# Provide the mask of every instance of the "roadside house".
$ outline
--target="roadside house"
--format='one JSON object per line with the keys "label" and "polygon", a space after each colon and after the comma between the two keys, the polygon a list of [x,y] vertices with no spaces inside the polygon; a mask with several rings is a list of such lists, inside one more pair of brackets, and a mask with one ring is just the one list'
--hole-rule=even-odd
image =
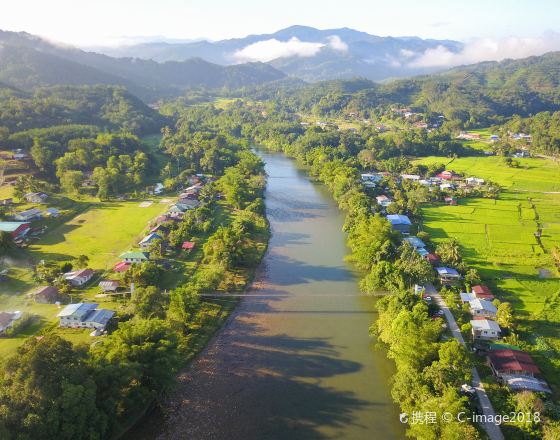
{"label": "roadside house", "polygon": [[500,337],[501,329],[495,321],[486,319],[476,319],[470,321],[472,328],[471,332],[474,340],[495,340]]}
{"label": "roadside house", "polygon": [[52,286],[42,286],[33,291],[31,295],[34,299],[36,303],[51,304],[57,301],[59,292],[57,288]]}
{"label": "roadside house", "polygon": [[488,353],[488,363],[493,373],[497,378],[499,382],[507,386],[514,391],[518,391],[525,390],[539,392],[552,393],[546,381],[534,376],[541,374],[539,370],[530,355],[522,351],[514,349],[498,349],[492,350]]}
{"label": "roadside house", "polygon": [[481,316],[488,318],[495,318],[497,310],[495,306],[489,301],[482,299],[477,298],[469,301],[470,313],[475,317]]}
{"label": "roadside house", "polygon": [[472,292],[475,296],[476,298],[483,299],[490,301],[494,300],[494,296],[488,287],[484,285],[476,285],[472,287]]}
{"label": "roadside house", "polygon": [[460,275],[457,270],[447,267],[437,267],[436,270],[438,274],[439,279],[442,284],[445,285],[453,284],[460,280]]}
{"label": "roadside house", "polygon": [[412,237],[406,237],[402,240],[409,242],[415,249],[424,248],[426,247],[426,244],[419,238],[415,236],[410,236]]}
{"label": "roadside house", "polygon": [[386,217],[391,224],[394,229],[404,234],[409,234],[410,228],[412,224],[409,218],[405,215],[392,214]]}
{"label": "roadside house", "polygon": [[81,286],[88,282],[94,275],[94,271],[90,269],[79,269],[79,270],[68,272],[63,275],[64,279],[68,281],[71,285],[76,286]]}
{"label": "roadside house", "polygon": [[473,300],[477,298],[476,297],[474,294],[466,292],[461,292],[460,295],[460,299],[462,303],[469,303]]}

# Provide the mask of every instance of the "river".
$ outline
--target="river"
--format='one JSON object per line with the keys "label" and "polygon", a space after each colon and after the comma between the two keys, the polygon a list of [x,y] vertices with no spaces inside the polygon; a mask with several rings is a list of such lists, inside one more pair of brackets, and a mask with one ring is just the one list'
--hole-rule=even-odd
{"label": "river", "polygon": [[149,416],[134,430],[134,438],[184,439],[273,440],[341,439],[345,440],[404,439],[404,428],[399,422],[398,408],[391,402],[388,383],[394,368],[383,352],[373,349],[373,342],[368,334],[368,327],[375,318],[374,299],[359,295],[356,274],[344,258],[348,251],[342,229],[344,217],[325,188],[311,181],[295,162],[280,154],[258,152],[266,163],[267,175],[266,208],[273,235],[250,294],[260,295],[244,298],[222,329],[191,365],[180,376],[175,390],[159,416]]}

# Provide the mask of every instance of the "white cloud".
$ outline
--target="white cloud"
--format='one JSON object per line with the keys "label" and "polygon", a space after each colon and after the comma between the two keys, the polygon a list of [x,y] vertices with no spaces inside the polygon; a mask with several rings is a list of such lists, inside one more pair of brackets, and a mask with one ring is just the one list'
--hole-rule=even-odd
{"label": "white cloud", "polygon": [[337,35],[328,37],[328,43],[314,42],[304,42],[295,37],[287,41],[281,41],[274,39],[260,41],[251,44],[237,51],[233,54],[233,58],[239,62],[258,61],[267,62],[275,59],[295,56],[300,57],[313,57],[324,47],[329,47],[334,50],[341,51],[345,51],[349,48]]}
{"label": "white cloud", "polygon": [[337,35],[332,36],[328,37],[329,42],[328,46],[334,50],[338,51],[345,52],[348,50],[348,45],[341,40]]}
{"label": "white cloud", "polygon": [[456,53],[451,51],[443,46],[438,46],[432,49],[428,49],[417,58],[409,63],[410,66],[417,67],[450,67],[460,65],[471,64],[483,61],[500,61],[507,58],[517,59],[535,55],[540,55],[551,51],[560,50],[560,33],[550,32],[540,37],[512,37],[500,39],[478,39],[466,43],[462,50]]}

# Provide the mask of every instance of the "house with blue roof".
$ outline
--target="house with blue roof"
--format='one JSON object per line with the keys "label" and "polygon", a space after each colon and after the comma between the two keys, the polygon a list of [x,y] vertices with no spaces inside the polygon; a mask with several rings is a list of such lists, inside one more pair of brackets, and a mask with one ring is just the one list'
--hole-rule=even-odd
{"label": "house with blue roof", "polygon": [[57,315],[60,319],[59,327],[74,328],[89,328],[97,330],[104,330],[109,321],[113,318],[116,312],[105,309],[98,309],[98,304],[94,303],[77,303],[68,305]]}
{"label": "house with blue roof", "polygon": [[422,240],[415,236],[410,236],[412,237],[408,237],[404,238],[404,241],[406,241],[410,243],[415,249],[424,248],[426,247],[426,245]]}
{"label": "house with blue roof", "polygon": [[150,246],[155,240],[163,240],[163,237],[157,233],[156,232],[152,232],[146,236],[139,242],[139,246],[142,248],[146,248]]}
{"label": "house with blue roof", "polygon": [[436,270],[438,274],[441,283],[445,285],[453,284],[458,281],[461,277],[457,270],[453,268],[445,267],[437,267]]}
{"label": "house with blue roof", "polygon": [[408,216],[404,215],[393,214],[391,215],[387,215],[387,219],[391,224],[394,229],[404,234],[409,234],[410,228],[412,224]]}

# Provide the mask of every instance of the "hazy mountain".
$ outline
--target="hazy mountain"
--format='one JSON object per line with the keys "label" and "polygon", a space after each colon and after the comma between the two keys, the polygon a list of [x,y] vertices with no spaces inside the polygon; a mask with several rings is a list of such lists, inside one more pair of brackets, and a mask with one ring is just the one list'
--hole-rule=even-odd
{"label": "hazy mountain", "polygon": [[271,66],[261,63],[248,63],[232,66],[222,66],[197,58],[181,61],[160,62],[130,58],[116,58],[67,46],[57,45],[30,34],[0,31],[0,81],[19,88],[28,90],[38,86],[61,84],[84,85],[99,84],[125,85],[130,91],[147,100],[162,96],[176,94],[187,88],[198,87],[218,88],[225,87],[240,87],[260,84],[279,79],[286,76]]}
{"label": "hazy mountain", "polygon": [[375,80],[399,76],[408,76],[436,70],[426,68],[414,67],[410,64],[428,49],[442,46],[451,51],[459,51],[462,47],[461,43],[449,40],[426,40],[415,37],[381,37],[347,28],[321,30],[304,26],[293,26],[271,34],[251,35],[245,37],[212,42],[202,41],[183,43],[153,42],[116,48],[99,49],[106,54],[135,57],[163,62],[172,60],[179,61],[195,57],[199,57],[218,64],[229,65],[249,60],[265,61],[285,73],[307,80],[317,80],[361,76]]}

